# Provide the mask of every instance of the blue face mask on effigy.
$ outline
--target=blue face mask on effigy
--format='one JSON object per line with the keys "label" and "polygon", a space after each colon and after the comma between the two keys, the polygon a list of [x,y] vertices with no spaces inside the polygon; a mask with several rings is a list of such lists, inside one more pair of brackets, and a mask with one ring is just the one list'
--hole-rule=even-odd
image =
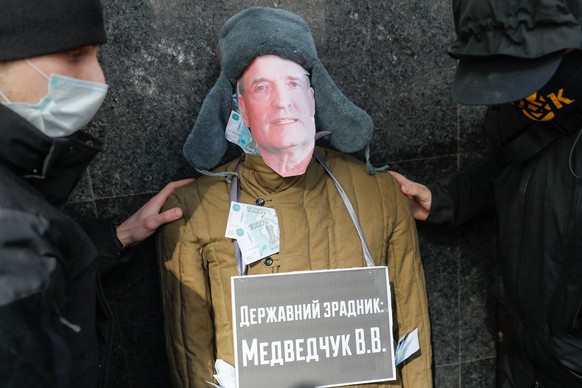
{"label": "blue face mask on effigy", "polygon": [[54,74],[49,77],[28,60],[26,62],[41,75],[48,80],[48,94],[35,104],[27,103],[11,102],[1,90],[0,95],[6,101],[4,105],[29,121],[45,134],[50,137],[63,137],[71,135],[89,123],[101,106],[107,94],[108,85]]}

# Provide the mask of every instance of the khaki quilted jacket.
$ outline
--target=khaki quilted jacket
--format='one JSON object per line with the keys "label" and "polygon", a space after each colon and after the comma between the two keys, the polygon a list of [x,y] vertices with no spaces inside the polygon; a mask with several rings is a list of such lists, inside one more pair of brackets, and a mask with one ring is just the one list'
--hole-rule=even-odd
{"label": "khaki quilted jacket", "polygon": [[[158,235],[157,244],[165,318],[165,331],[172,381],[175,387],[209,388],[205,381],[213,381],[214,360],[220,358],[234,365],[230,278],[237,273],[232,240],[224,237],[229,210],[229,183],[217,177],[202,177],[195,182],[176,191],[166,204],[166,208],[180,207],[186,215],[180,220],[163,226]],[[432,386],[430,327],[425,283],[414,220],[407,200],[389,173],[369,175],[365,164],[332,150],[315,148],[324,158],[351,201],[357,213],[372,256],[377,265],[388,265],[394,303],[393,307],[394,339],[399,338],[415,328],[419,328],[420,354],[398,367],[398,380],[394,382],[364,385],[369,388],[401,386],[419,388]],[[271,256],[272,260],[262,260],[248,267],[248,275],[283,272],[358,267],[365,266],[360,240],[347,210],[330,178],[314,158],[304,175],[282,178],[264,164],[260,157],[246,155],[238,167],[242,203],[253,204],[259,198],[276,211],[280,227],[280,252]],[[234,171],[238,160],[218,168],[217,171]],[[275,387],[277,382],[265,382],[265,387]]]}

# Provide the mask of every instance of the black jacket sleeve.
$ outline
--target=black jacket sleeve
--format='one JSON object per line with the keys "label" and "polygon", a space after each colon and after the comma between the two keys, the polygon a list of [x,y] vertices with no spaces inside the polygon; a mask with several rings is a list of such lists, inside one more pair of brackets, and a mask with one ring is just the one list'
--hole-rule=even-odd
{"label": "black jacket sleeve", "polygon": [[452,226],[456,226],[489,213],[494,210],[494,182],[506,164],[501,155],[482,159],[479,164],[466,169],[455,174],[444,184],[433,184],[427,185],[432,193],[432,199],[431,210],[426,222],[433,224],[444,224]]}
{"label": "black jacket sleeve", "polygon": [[85,232],[90,238],[98,253],[98,267],[101,274],[105,273],[122,263],[129,261],[129,258],[124,253],[124,248],[118,240],[116,234],[115,228],[112,221],[108,219],[100,219],[98,220],[84,220],[79,222]]}
{"label": "black jacket sleeve", "polygon": [[60,295],[63,291],[63,275],[58,251],[45,236],[50,227],[48,221],[17,211],[0,209],[0,365],[0,384],[7,387],[26,386],[58,386],[68,381],[66,374],[58,371],[68,372],[67,366],[70,362],[70,355],[63,340],[62,327],[58,320],[58,306],[55,295]]}

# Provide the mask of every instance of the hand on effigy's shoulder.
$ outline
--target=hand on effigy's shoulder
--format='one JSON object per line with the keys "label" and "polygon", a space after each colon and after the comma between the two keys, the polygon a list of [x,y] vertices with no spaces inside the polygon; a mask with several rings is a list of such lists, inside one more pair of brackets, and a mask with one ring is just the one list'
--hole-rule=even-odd
{"label": "hand on effigy's shoulder", "polygon": [[178,220],[184,215],[180,208],[172,208],[160,213],[161,210],[169,197],[177,188],[193,182],[195,179],[185,179],[183,180],[175,181],[168,184],[157,194],[153,197],[140,209],[115,229],[119,240],[125,246],[132,246],[137,244],[151,236],[161,225]]}
{"label": "hand on effigy's shoulder", "polygon": [[432,200],[432,194],[430,189],[424,185],[410,180],[403,175],[390,170],[389,172],[400,185],[402,192],[410,199],[413,213],[415,219],[422,221],[426,220],[430,212]]}

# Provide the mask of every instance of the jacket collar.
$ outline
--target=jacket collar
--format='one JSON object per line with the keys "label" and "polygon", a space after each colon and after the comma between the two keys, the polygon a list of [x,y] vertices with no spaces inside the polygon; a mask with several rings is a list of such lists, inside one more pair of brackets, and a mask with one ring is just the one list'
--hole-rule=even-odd
{"label": "jacket collar", "polygon": [[57,207],[62,207],[85,170],[87,166],[102,148],[102,142],[86,133],[80,131],[71,136],[62,138],[51,138],[45,135],[25,119],[8,108],[0,104],[0,163],[4,164],[17,175],[34,187],[52,204]]}
{"label": "jacket collar", "polygon": [[[262,157],[248,154],[243,154],[238,171],[242,189],[254,195],[270,195],[287,191],[291,188],[313,183],[321,180],[326,173],[323,168],[318,168],[319,164],[313,156],[305,173],[298,176],[282,177],[265,164]],[[316,145],[314,151],[323,154],[330,151]]]}
{"label": "jacket collar", "polygon": [[[283,191],[290,187],[294,186],[297,182],[303,179],[305,174],[297,176],[283,177],[281,176],[264,163],[262,157],[248,154],[245,154],[239,172],[243,189],[248,185],[254,187],[247,187],[246,190],[252,189],[250,191],[265,195],[268,195]],[[314,163],[313,157],[310,164]]]}

